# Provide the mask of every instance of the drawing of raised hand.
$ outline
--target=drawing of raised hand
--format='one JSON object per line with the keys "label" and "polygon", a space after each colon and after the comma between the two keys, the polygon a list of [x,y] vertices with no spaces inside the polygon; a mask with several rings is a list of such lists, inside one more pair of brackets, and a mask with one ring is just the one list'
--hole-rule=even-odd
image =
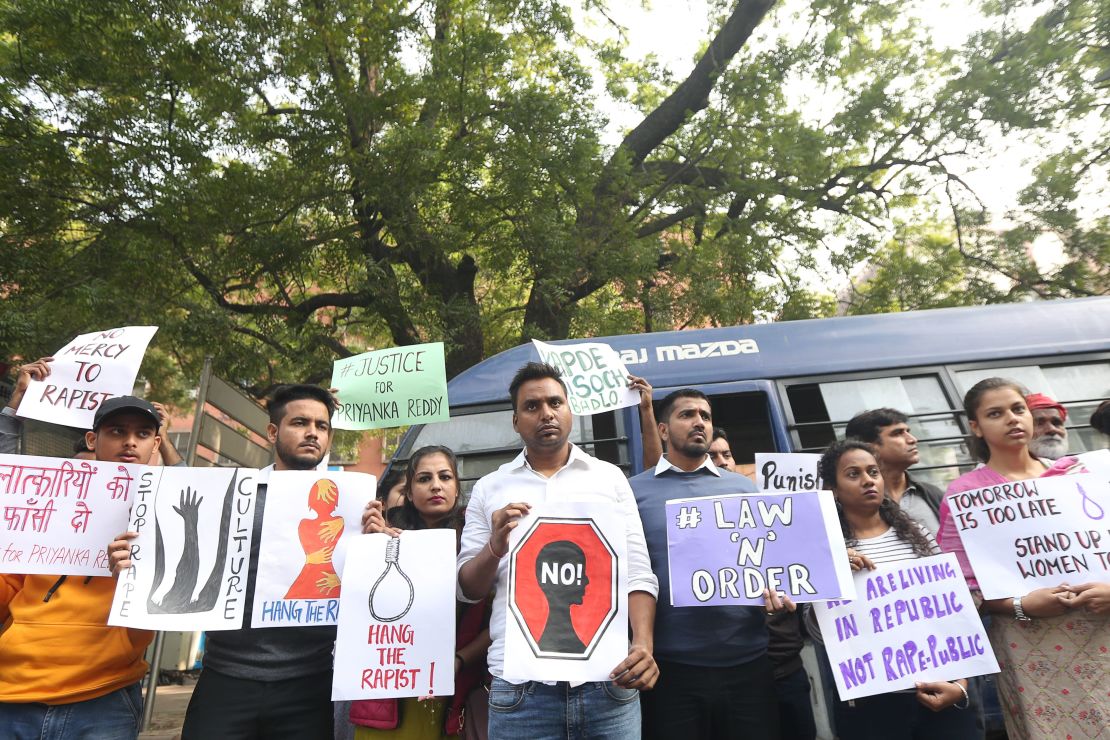
{"label": "drawing of raised hand", "polygon": [[319,564],[331,562],[334,547],[324,547],[306,555],[306,564]]}
{"label": "drawing of raised hand", "polygon": [[338,489],[336,485],[332,480],[319,480],[315,486],[317,499],[329,504],[333,504],[337,501],[338,495]]}
{"label": "drawing of raised hand", "polygon": [[336,518],[325,520],[319,524],[319,536],[321,540],[326,543],[332,543],[337,539],[344,529],[344,520],[340,517],[334,517]]}
{"label": "drawing of raised hand", "polygon": [[173,509],[182,517],[187,532],[191,529],[195,532],[199,519],[199,513],[200,505],[203,501],[203,497],[199,497],[198,493],[188,487],[181,492],[180,503],[180,507],[174,505]]}
{"label": "drawing of raised hand", "polygon": [[327,572],[315,582],[317,587],[324,596],[331,596],[332,591],[338,590],[341,584],[340,580],[337,574],[333,572]]}

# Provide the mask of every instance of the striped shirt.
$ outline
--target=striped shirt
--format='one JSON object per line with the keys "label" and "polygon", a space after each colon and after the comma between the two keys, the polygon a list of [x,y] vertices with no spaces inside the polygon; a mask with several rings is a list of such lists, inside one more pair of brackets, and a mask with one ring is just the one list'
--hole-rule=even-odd
{"label": "striped shirt", "polygon": [[[875,537],[856,540],[857,544],[852,549],[867,556],[876,564],[912,559],[919,557],[914,551],[911,543],[905,541],[899,538],[893,526],[881,535]],[[933,536],[925,527],[915,523],[928,541],[931,555],[941,554]]]}

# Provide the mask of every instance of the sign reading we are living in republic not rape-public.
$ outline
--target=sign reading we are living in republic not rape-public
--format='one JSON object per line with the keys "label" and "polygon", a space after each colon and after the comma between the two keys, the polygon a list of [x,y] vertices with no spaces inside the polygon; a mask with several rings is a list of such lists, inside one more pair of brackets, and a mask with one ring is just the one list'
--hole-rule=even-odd
{"label": "sign reading we are living in republic not rape-public", "polygon": [[854,597],[850,568],[844,555],[845,545],[830,491],[797,493],[764,493],[670,500],[666,501],[671,602],[673,606],[763,605],[763,589],[774,589],[789,596],[795,603]]}
{"label": "sign reading we are living in republic not rape-public", "polygon": [[555,366],[562,372],[572,413],[576,415],[590,415],[636,405],[640,402],[640,393],[628,387],[629,373],[615,350],[605,343],[580,343],[555,345],[533,340],[542,362]]}
{"label": "sign reading we are living in republic not rape-public", "polygon": [[863,570],[854,575],[857,599],[814,604],[815,610],[840,697],[843,701],[915,687],[916,682],[944,681],[999,672],[997,662],[954,555],[950,554],[880,564],[875,571]]}
{"label": "sign reading we are living in republic not rape-public", "polygon": [[336,429],[363,430],[445,421],[450,419],[443,343],[439,342],[372,351],[334,361],[331,387],[337,390],[339,406],[332,421]]}
{"label": "sign reading we are living in republic not rape-public", "polygon": [[108,398],[131,394],[147,347],[159,327],[149,326],[130,326],[80,335],[56,352],[50,366],[50,375],[40,381],[31,381],[17,411],[18,416],[85,429],[92,427],[96,409]]}
{"label": "sign reading we are living in republic not rape-public", "polygon": [[133,480],[145,466],[20,455],[0,455],[0,500],[3,510],[3,524],[0,528],[0,573],[96,576],[107,575],[106,546],[127,527]]}
{"label": "sign reading we are living in republic not rape-public", "polygon": [[947,501],[962,542],[984,597],[988,599],[1006,598],[1027,593],[1036,588],[1057,586],[1064,582],[1110,581],[1110,482],[1104,473],[1084,473],[1004,483],[949,495]]}

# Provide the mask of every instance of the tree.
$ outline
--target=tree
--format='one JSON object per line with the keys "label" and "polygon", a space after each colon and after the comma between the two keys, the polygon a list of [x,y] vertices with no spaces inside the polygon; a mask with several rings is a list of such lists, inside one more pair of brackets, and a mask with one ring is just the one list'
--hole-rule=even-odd
{"label": "tree", "polygon": [[[773,0],[715,1],[713,33],[686,76],[672,81],[650,61],[627,60],[620,43],[587,38],[574,27],[571,4],[554,0],[290,0],[250,3],[233,0],[24,0],[0,7],[0,164],[6,173],[0,211],[4,247],[0,341],[17,353],[48,350],[89,325],[147,321],[163,326],[152,349],[194,374],[203,354],[214,354],[217,370],[258,395],[288,378],[326,379],[332,359],[374,345],[445,341],[449,375],[522,340],[736,322],[822,310],[804,302],[799,277],[828,248],[852,265],[875,255],[899,209],[946,188],[963,219],[956,240],[967,259],[990,260],[985,250],[973,254],[961,182],[950,162],[983,146],[994,126],[1048,126],[1037,67],[1060,23],[1024,45],[1007,32],[985,32],[964,52],[937,50],[901,2],[832,0],[777,7]],[[609,95],[638,107],[644,117],[614,147],[605,146],[591,63],[602,73]],[[789,101],[799,84],[823,92],[820,116]],[[1084,44],[1079,26],[1097,2],[1067,4],[1067,31]],[[1029,102],[1026,118],[1004,118],[1002,101],[1019,90]],[[1075,73],[1063,52],[1043,61],[1063,75]],[[1078,239],[1083,256],[1103,240]],[[586,13],[603,10],[600,0],[583,0]]]}

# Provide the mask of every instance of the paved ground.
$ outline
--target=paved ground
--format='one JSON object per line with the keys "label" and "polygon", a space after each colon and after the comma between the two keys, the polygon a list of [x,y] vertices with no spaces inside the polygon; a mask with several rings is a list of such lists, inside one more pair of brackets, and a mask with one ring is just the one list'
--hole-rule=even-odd
{"label": "paved ground", "polygon": [[140,738],[144,740],[176,740],[179,736],[182,726],[186,709],[196,680],[186,678],[184,685],[168,685],[158,687],[154,704],[154,711],[149,731],[140,734]]}

